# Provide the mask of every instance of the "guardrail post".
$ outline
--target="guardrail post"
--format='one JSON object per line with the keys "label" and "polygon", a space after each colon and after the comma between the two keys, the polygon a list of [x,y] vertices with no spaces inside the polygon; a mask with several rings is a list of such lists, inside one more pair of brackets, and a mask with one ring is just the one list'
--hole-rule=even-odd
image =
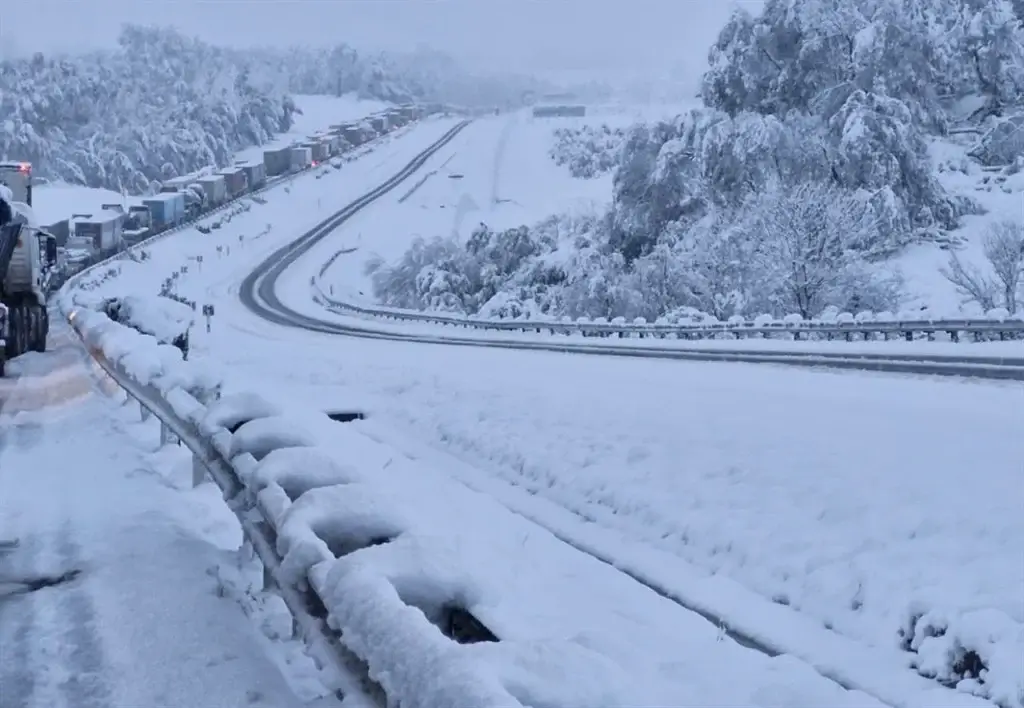
{"label": "guardrail post", "polygon": [[152,416],[151,411],[145,406],[140,402],[139,403],[141,421],[145,422]]}
{"label": "guardrail post", "polygon": [[204,483],[208,475],[208,470],[205,464],[198,455],[193,454],[192,459],[192,487],[195,488]]}
{"label": "guardrail post", "polygon": [[162,446],[178,442],[177,438],[171,429],[161,420],[160,435],[160,445]]}

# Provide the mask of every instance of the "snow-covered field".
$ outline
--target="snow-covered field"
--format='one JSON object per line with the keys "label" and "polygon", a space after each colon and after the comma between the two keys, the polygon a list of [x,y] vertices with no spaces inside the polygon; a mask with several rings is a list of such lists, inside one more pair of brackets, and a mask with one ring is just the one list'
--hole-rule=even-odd
{"label": "snow-covered field", "polygon": [[[234,297],[239,281],[267,254],[391,173],[444,131],[439,121],[430,136],[418,127],[381,154],[377,170],[353,165],[343,185],[327,191],[330,178],[297,184],[288,197],[274,196],[259,217],[244,216],[201,242],[186,235],[152,246],[152,261],[129,268],[103,287],[152,292],[177,263],[253,232],[249,219],[273,224],[273,229],[180,278],[179,294],[218,306],[212,333],[196,335],[196,356],[224,367],[231,390],[265,391],[316,406],[367,407],[372,420],[359,424],[390,444],[432,461],[463,481],[682,596],[706,590],[707,602],[728,605],[735,592],[708,592],[733,578],[757,593],[743,600],[746,616],[770,616],[756,603],[790,605],[823,626],[883,650],[894,648],[911,613],[932,612],[949,624],[948,638],[925,641],[923,662],[939,660],[957,638],[970,637],[997,671],[997,690],[1012,698],[1024,683],[1015,659],[1024,645],[1019,538],[1024,537],[1019,476],[1024,444],[1017,432],[1024,418],[1020,386],[778,369],[774,367],[642,361],[389,343],[298,332],[262,322],[243,309]],[[309,292],[301,285],[333,253],[345,248],[398,250],[423,226],[394,218],[405,184],[347,224],[299,263],[279,293],[293,307]],[[495,159],[503,127],[489,120],[437,156],[418,177],[463,154],[464,192],[485,200],[493,190]],[[453,216],[429,205],[453,195],[435,174],[412,195],[442,230],[453,228]],[[527,172],[501,182],[501,194],[541,194]]]}
{"label": "snow-covered field", "polygon": [[[295,122],[290,132],[279,135],[269,145],[249,147],[236,154],[236,160],[262,160],[262,151],[281,145],[286,145],[295,140],[304,139],[313,133],[327,128],[332,124],[361,118],[383,109],[388,105],[379,101],[359,99],[353,95],[338,96],[294,96],[296,105],[303,113],[295,115]],[[122,204],[127,207],[141,202],[141,198],[136,196],[125,196],[113,191],[59,183],[53,183],[36,186],[33,197],[33,208],[41,224],[52,224],[76,214],[94,214],[100,211],[103,204]]]}
{"label": "snow-covered field", "polygon": [[[603,207],[611,199],[611,176],[590,180],[577,180],[549,157],[553,128],[577,125],[584,119],[534,119],[527,111],[476,120],[445,149],[439,152],[411,182],[397,190],[387,209],[375,209],[355,216],[344,231],[330,240],[329,249],[353,251],[336,260],[321,280],[325,288],[334,287],[336,296],[351,302],[372,302],[372,292],[363,268],[375,254],[390,262],[401,256],[417,237],[428,239],[456,235],[464,241],[481,222],[499,230],[532,223],[565,210],[593,211]],[[631,119],[617,113],[611,115],[627,122]],[[326,252],[318,248],[314,261]]]}

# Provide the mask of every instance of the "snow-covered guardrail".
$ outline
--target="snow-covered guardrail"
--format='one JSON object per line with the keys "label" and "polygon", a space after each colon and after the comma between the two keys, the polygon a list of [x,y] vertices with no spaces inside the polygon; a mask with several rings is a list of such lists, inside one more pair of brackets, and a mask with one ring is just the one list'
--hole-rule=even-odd
{"label": "snow-covered guardrail", "polygon": [[[266,589],[280,595],[293,615],[295,630],[321,668],[334,668],[332,691],[368,697],[378,705],[431,708],[442,706],[533,706],[730,704],[751,705],[783,685],[794,703],[849,708],[912,707],[941,704],[953,708],[983,708],[985,700],[948,690],[908,670],[898,656],[883,657],[833,635],[794,643],[731,629],[731,622],[656,589],[567,543],[424,462],[411,459],[366,435],[359,427],[360,412],[311,410],[250,394],[222,395],[222,377],[204,366],[183,360],[179,350],[113,321],[101,312],[73,306],[67,317],[97,362],[143,410],[161,420],[162,442],[181,441],[193,454],[194,482],[215,481],[263,565]],[[740,625],[749,620],[750,607],[735,614]],[[793,611],[771,605],[775,614]]]}
{"label": "snow-covered guardrail", "polygon": [[[995,316],[989,320],[899,321],[805,322],[687,325],[601,323],[523,320],[478,320],[355,306],[328,298],[313,277],[311,299],[328,311],[347,318],[334,321],[295,313],[278,304],[279,315],[297,327],[343,335],[402,341],[581,354],[710,362],[751,363],[936,376],[950,376],[1009,381],[1024,381],[1024,323]],[[938,332],[953,332],[952,338],[962,341],[963,331],[985,344],[927,344]],[[925,347],[905,343],[916,336],[926,337]],[[846,344],[859,332],[858,344]],[[881,338],[870,334],[882,332]]]}
{"label": "snow-covered guardrail", "polygon": [[713,339],[769,339],[847,341],[866,341],[900,339],[908,341],[934,340],[936,334],[946,335],[952,342],[970,341],[974,342],[1024,340],[1024,314],[1012,316],[1004,310],[992,310],[983,317],[948,319],[925,319],[910,314],[899,316],[892,313],[840,313],[831,320],[808,320],[794,314],[779,321],[767,315],[752,320],[733,318],[725,322],[672,322],[661,320],[651,323],[641,318],[628,323],[623,317],[615,320],[577,318],[490,318],[457,316],[380,307],[361,306],[339,300],[324,291],[317,278],[313,280],[314,295],[321,304],[336,312],[399,322],[410,322],[497,332],[528,332],[601,338],[622,338],[696,340]]}

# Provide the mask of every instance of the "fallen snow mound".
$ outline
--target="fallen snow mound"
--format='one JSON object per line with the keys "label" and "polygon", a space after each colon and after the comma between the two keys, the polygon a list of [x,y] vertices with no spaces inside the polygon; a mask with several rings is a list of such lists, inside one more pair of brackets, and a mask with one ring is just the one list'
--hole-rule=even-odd
{"label": "fallen snow mound", "polygon": [[187,306],[172,299],[147,296],[128,295],[130,296],[109,298],[103,301],[102,309],[112,320],[154,337],[162,343],[170,343],[187,334],[194,323],[194,312]]}

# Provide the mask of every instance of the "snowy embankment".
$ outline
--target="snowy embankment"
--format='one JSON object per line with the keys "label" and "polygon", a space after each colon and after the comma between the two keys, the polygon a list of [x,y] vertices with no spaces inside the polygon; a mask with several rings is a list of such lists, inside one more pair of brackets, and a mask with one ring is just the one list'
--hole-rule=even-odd
{"label": "snowy embankment", "polygon": [[[431,159],[414,181],[386,197],[387,206],[357,215],[304,263],[323,263],[340,249],[348,251],[344,257],[337,259],[321,280],[326,290],[333,287],[339,297],[355,303],[373,303],[372,288],[364,267],[376,256],[390,262],[401,256],[417,238],[429,239],[454,235],[463,242],[481,221],[495,228],[509,228],[539,220],[549,214],[570,209],[590,211],[605,203],[610,195],[610,177],[591,181],[575,180],[549,158],[546,147],[552,140],[552,122],[537,120],[522,112],[476,120],[446,148]],[[301,280],[298,267],[281,281],[282,294],[289,292],[289,284]],[[308,274],[302,299],[308,300]]]}
{"label": "snowy embankment", "polygon": [[[657,378],[626,363],[564,361],[561,357],[453,350],[431,357],[432,347],[405,351],[378,344],[346,342],[337,356],[347,366],[330,369],[329,358],[310,357],[313,372],[331,371],[338,390],[366,394],[392,419],[474,463],[508,482],[627,538],[634,552],[614,557],[627,564],[652,547],[664,552],[660,568],[685,568],[681,560],[720,571],[846,635],[880,647],[897,647],[906,620],[922,608],[957,619],[941,641],[922,637],[909,647],[923,650],[922,673],[952,676],[957,653],[942,654],[950,642],[962,641],[987,656],[997,667],[983,690],[1010,696],[1023,678],[1003,662],[1020,650],[1023,617],[1014,599],[1023,579],[1012,561],[1017,551],[1010,540],[1024,532],[1007,507],[1024,451],[1012,431],[1019,422],[1004,413],[1020,409],[1018,388],[967,388],[957,384],[863,376],[847,378],[823,374],[643,363]],[[323,317],[303,296],[325,258],[349,246],[359,226],[347,224],[297,265],[281,284],[280,295],[296,310]],[[921,344],[817,342],[800,346],[836,352],[913,353]],[[960,469],[987,460],[974,504],[962,505],[945,490],[959,488]],[[941,509],[939,520],[908,520],[904,507],[909,494],[928,509]],[[983,530],[993,517],[1002,520],[988,551],[965,560],[962,553],[989,535]],[[387,224],[396,206],[385,201],[360,216],[364,225]],[[363,249],[400,239],[393,227],[363,231]],[[953,356],[979,353],[974,345],[927,343],[928,350]],[[794,342],[693,342],[706,347],[778,346],[793,349]],[[979,644],[976,634],[991,610],[1003,628]],[[1019,342],[985,344],[986,354],[1019,354]],[[824,533],[830,538],[827,553],[803,540]],[[720,519],[744,519],[744,531],[721,527]],[[951,658],[942,671],[930,664],[934,651]],[[859,522],[866,509],[876,521],[868,534]],[[778,542],[772,553],[758,551],[762,537]],[[871,485],[863,486],[864,464],[877,472]],[[654,573],[674,588],[671,570]],[[288,386],[304,386],[306,379],[296,372]],[[358,266],[349,264],[345,283],[355,279]],[[978,529],[973,541],[962,540],[965,528]],[[310,346],[324,347],[322,336],[309,335]],[[695,512],[680,520],[679,511],[697,503]],[[681,485],[677,460],[688,460]],[[660,346],[653,342],[629,340],[630,345]],[[344,253],[335,260],[339,269],[350,254]],[[767,514],[753,500],[778,510]],[[741,411],[742,426],[729,411]],[[928,442],[907,445],[924,434]],[[592,547],[608,548],[607,537]],[[698,504],[691,489],[703,490]]]}
{"label": "snowy embankment", "polygon": [[[390,700],[410,706],[485,704],[518,705],[633,705],[638,704],[773,705],[782,690],[789,700],[802,705],[857,706],[883,705],[860,691],[847,691],[791,657],[772,657],[736,644],[711,623],[585,553],[581,553],[489,497],[469,489],[441,471],[403,455],[316,410],[271,402],[259,396],[236,395],[203,404],[211,386],[207,369],[181,360],[149,338],[107,320],[102,314],[79,309],[73,321],[85,340],[116,375],[159,390],[181,420],[225,457],[277,534],[276,550],[282,561],[276,581],[314,589],[327,608],[329,624],[340,632],[340,642],[363,660]],[[911,684],[881,687],[882,694],[912,688],[909,702],[924,701],[937,690]],[[965,695],[958,705],[974,705]]]}
{"label": "snowy embankment", "polygon": [[[1022,451],[1011,411],[1018,410],[1019,389],[745,367],[625,361],[353,341],[287,330],[255,319],[231,298],[232,287],[275,247],[256,243],[192,269],[175,282],[180,294],[219,304],[212,333],[197,336],[198,357],[218,362],[227,373],[226,391],[273,390],[279,397],[327,407],[360,399],[384,426],[373,431],[390,445],[414,447],[415,437],[448,453],[412,452],[416,456],[438,455],[438,467],[620,565],[651,579],[674,595],[716,610],[730,626],[743,626],[807,657],[883,678],[916,657],[892,654],[905,619],[920,608],[951,620],[942,638],[921,636],[912,648],[921,651],[921,672],[932,673],[931,657],[946,657],[938,675],[953,671],[958,655],[945,650],[959,642],[989,661],[982,688],[965,679],[962,688],[1005,699],[1022,683],[1019,671],[999,658],[1019,655],[1021,645],[1016,540],[1024,532],[1012,507]],[[168,240],[157,262],[123,285],[151,291],[195,250],[194,242],[174,253]],[[814,623],[865,643],[860,654],[827,649],[847,642]],[[999,618],[1000,630],[978,637],[982,613]],[[907,518],[907,498],[927,515]],[[857,661],[873,645],[879,662]],[[962,485],[962,470],[975,470],[971,486]],[[738,580],[761,596],[745,591],[725,578]],[[472,465],[452,463],[451,453]]]}
{"label": "snowy embankment", "polygon": [[[496,230],[531,224],[557,212],[589,213],[602,206],[611,198],[611,175],[585,180],[572,178],[564,167],[557,166],[549,155],[555,127],[588,125],[602,117],[563,121],[536,120],[522,114],[480,120],[432,160],[412,188],[389,198],[388,209],[377,208],[357,216],[336,234],[319,245],[281,281],[281,293],[292,308],[314,317],[323,316],[323,309],[311,301],[310,294],[334,304],[331,310],[345,317],[356,313],[346,312],[344,304],[353,305],[391,320],[373,325],[375,330],[409,334],[439,334],[438,322],[401,321],[408,312],[376,306],[367,265],[375,260],[394,264],[416,240],[452,236],[462,244],[481,221]],[[715,349],[872,352],[924,350],[956,356],[1012,356],[1021,353],[1020,342],[993,341],[1022,327],[1012,321],[1002,333],[994,331],[976,342],[973,334],[954,329],[933,333],[909,327],[914,343],[909,345],[901,328],[883,338],[879,331],[891,330],[896,322],[925,322],[945,319],[956,310],[921,309],[920,305],[897,313],[835,313],[830,319],[806,322],[794,315],[777,322],[766,316],[750,322],[738,317],[722,324],[709,317],[661,319],[656,324],[662,327],[678,326],[687,338],[677,346]],[[624,346],[659,347],[674,346],[657,340],[657,329],[640,322],[548,318],[527,314],[519,322],[487,317],[458,318],[463,335],[512,340],[525,336],[535,341],[547,335],[550,325],[571,329],[578,323],[592,335],[619,337],[616,327],[636,330]],[[793,341],[792,328],[802,327],[802,340],[825,340],[826,334],[809,331],[816,327],[832,327],[844,323],[853,325],[852,343],[840,332],[837,341]],[[697,325],[740,327],[747,331],[719,335],[717,342]],[[787,326],[764,339],[750,334],[751,329],[770,325]],[[1005,311],[998,309],[975,319],[997,321],[1008,319]],[[573,246],[568,240],[548,260],[572,253]],[[967,347],[946,344],[956,335]],[[410,313],[416,320],[429,313]],[[897,341],[863,341],[890,338]]]}
{"label": "snowy embankment", "polygon": [[[242,150],[234,156],[236,160],[263,160],[263,151],[281,145],[289,144],[295,140],[305,140],[308,136],[333,124],[362,118],[388,106],[378,101],[360,99],[352,95],[334,97],[301,95],[294,97],[296,105],[303,113],[295,115],[293,126],[289,132],[277,136],[271,143]],[[120,204],[126,208],[141,203],[141,197],[121,194],[114,191],[57,183],[38,185],[34,190],[33,208],[40,223],[46,225],[53,224],[77,214],[94,215],[100,212],[104,204]]]}

